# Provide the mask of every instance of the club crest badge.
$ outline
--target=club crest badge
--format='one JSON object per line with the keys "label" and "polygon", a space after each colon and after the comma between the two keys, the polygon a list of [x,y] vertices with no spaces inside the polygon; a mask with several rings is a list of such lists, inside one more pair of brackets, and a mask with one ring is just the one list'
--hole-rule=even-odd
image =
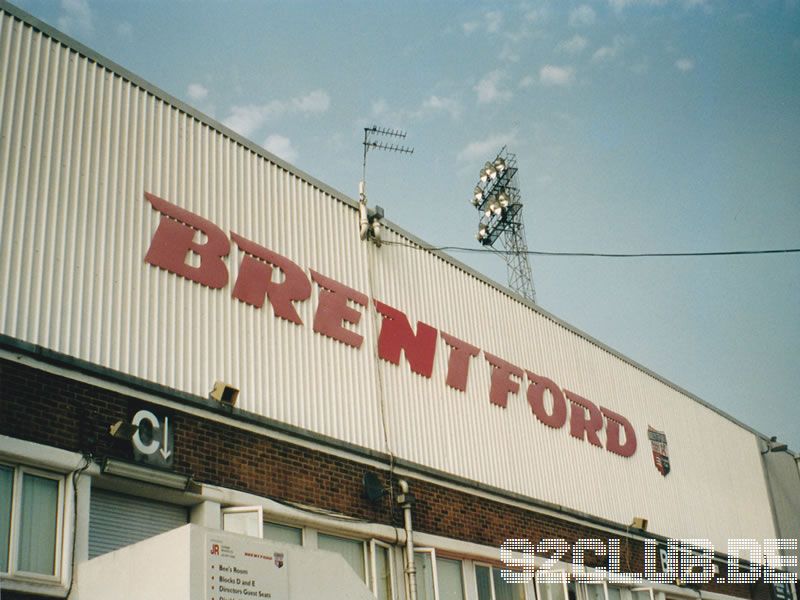
{"label": "club crest badge", "polygon": [[281,568],[284,564],[284,554],[282,553],[273,553],[274,565],[275,563],[276,567]]}
{"label": "club crest badge", "polygon": [[665,433],[648,426],[648,437],[651,442],[653,457],[655,465],[662,476],[666,476],[670,471],[670,464],[667,445],[667,441]]}

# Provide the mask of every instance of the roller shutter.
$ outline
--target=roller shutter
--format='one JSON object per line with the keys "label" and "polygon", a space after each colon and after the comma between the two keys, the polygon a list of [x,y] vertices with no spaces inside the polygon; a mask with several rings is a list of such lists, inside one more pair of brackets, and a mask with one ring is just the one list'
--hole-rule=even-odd
{"label": "roller shutter", "polygon": [[188,522],[188,511],[186,507],[107,491],[100,489],[93,489],[91,494],[89,536],[89,555],[90,559],[184,525]]}

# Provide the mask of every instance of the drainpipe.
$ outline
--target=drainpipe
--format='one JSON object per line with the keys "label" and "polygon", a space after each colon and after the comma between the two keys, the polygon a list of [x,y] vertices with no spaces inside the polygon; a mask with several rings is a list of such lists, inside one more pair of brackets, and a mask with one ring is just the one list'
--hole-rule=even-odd
{"label": "drainpipe", "polygon": [[413,502],[413,497],[409,492],[409,487],[407,481],[399,479],[398,484],[402,493],[397,498],[397,503],[403,508],[405,536],[406,537],[405,556],[405,572],[408,594],[408,600],[417,600],[416,580],[415,576],[416,572],[414,558],[414,548],[412,536],[413,531],[412,526],[411,507]]}

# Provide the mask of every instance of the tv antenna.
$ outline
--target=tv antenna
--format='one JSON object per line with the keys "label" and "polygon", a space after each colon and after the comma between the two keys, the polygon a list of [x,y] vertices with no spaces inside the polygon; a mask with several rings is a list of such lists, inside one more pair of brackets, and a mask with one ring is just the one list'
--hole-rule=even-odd
{"label": "tv antenna", "polygon": [[391,141],[391,138],[398,139],[405,139],[407,135],[405,131],[372,125],[364,128],[362,178],[359,184],[359,215],[360,239],[373,241],[377,246],[381,246],[380,229],[380,222],[384,215],[383,209],[376,205],[375,210],[367,209],[366,182],[366,174],[367,156],[370,149],[380,150],[405,154],[413,154],[414,149],[409,147],[400,145]]}

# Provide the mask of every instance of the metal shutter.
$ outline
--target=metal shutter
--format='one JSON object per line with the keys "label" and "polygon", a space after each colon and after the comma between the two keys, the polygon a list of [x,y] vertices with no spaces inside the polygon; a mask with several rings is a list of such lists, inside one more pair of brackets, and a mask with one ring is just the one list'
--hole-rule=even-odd
{"label": "metal shutter", "polygon": [[92,489],[90,507],[89,542],[89,555],[90,559],[184,525],[188,522],[188,511],[186,507],[115,493],[100,489]]}

